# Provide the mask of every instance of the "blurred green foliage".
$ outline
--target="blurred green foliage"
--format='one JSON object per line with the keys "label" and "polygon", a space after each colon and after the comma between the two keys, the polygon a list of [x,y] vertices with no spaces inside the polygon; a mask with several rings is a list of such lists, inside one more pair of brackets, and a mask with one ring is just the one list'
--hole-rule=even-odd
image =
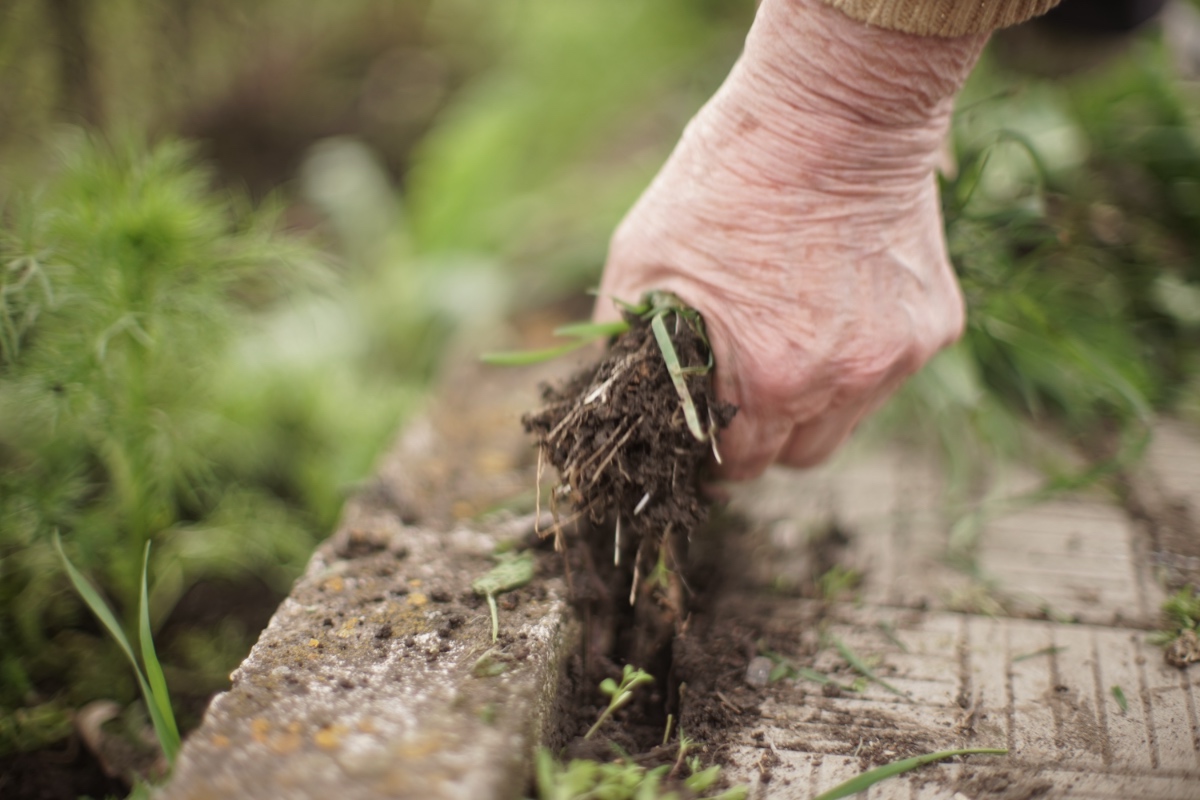
{"label": "blurred green foliage", "polygon": [[[925,441],[940,441],[951,466],[951,493],[958,504],[987,493],[988,473],[1004,457],[1034,455],[1051,474],[1050,488],[1083,484],[1131,463],[1145,442],[1153,409],[1185,407],[1194,394],[1200,361],[1200,333],[1193,318],[1200,293],[1198,205],[1186,202],[1200,164],[1200,131],[1194,86],[1177,77],[1163,42],[1150,35],[1101,70],[1050,82],[1015,74],[986,57],[961,97],[953,137],[957,165],[942,181],[949,249],[969,308],[964,340],[938,357],[907,386],[886,416]],[[1051,425],[1079,445],[1087,465],[1045,446],[1044,426]]]}
{"label": "blurred green foliage", "polygon": [[[0,708],[14,708],[33,695],[43,681],[68,680],[73,704],[114,690],[104,669],[116,655],[102,638],[79,630],[81,605],[66,587],[50,541],[60,531],[78,563],[98,579],[130,619],[140,583],[135,550],[152,538],[162,539],[164,551],[155,562],[169,562],[175,578],[157,583],[156,594],[166,608],[196,579],[224,574],[261,573],[282,587],[306,555],[313,538],[303,523],[304,507],[288,507],[243,464],[213,459],[214,444],[238,437],[237,420],[221,413],[223,400],[212,378],[231,343],[238,315],[270,294],[273,283],[302,283],[301,273],[315,271],[311,252],[277,233],[275,221],[267,211],[251,214],[208,188],[208,178],[181,145],[104,144],[82,137],[63,145],[61,168],[40,190],[12,202],[0,242],[0,558]],[[202,534],[201,553],[188,545]]]}

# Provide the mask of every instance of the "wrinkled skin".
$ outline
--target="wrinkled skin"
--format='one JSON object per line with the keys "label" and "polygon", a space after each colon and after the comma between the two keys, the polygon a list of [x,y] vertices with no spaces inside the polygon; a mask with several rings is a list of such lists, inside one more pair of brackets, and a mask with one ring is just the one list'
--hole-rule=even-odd
{"label": "wrinkled skin", "polygon": [[833,452],[859,422],[929,358],[960,335],[964,319],[963,302],[946,253],[935,175],[955,96],[977,58],[986,37],[925,38],[868,27],[814,0],[764,0],[741,58],[720,90],[689,124],[673,154],[613,236],[595,314],[599,320],[617,317],[608,296],[633,301],[652,288],[672,291],[704,314],[715,356],[717,396],[741,409],[722,439],[723,478],[753,478],[773,462],[801,467],[815,464]]}

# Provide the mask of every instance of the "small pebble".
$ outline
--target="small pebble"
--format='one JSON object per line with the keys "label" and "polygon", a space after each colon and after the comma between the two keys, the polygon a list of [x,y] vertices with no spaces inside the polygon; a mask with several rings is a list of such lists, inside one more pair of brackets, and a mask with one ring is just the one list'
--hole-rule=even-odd
{"label": "small pebble", "polygon": [[748,684],[754,687],[761,688],[767,686],[769,682],[771,672],[774,666],[771,660],[763,656],[757,656],[748,663],[745,675],[745,679]]}

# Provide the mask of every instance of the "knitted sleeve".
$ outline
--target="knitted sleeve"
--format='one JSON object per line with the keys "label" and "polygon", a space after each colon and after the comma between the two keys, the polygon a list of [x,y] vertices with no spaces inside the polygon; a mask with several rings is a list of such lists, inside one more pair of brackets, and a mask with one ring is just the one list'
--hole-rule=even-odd
{"label": "knitted sleeve", "polygon": [[829,4],[853,18],[879,27],[926,36],[952,37],[983,33],[1016,24],[1044,13],[1057,4],[1060,0],[824,0]]}

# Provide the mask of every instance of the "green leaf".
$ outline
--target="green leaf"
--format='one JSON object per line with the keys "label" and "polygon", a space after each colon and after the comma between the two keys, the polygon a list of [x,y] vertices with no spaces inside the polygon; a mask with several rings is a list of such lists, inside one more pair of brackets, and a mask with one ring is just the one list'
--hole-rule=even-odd
{"label": "green leaf", "polygon": [[161,665],[157,657],[150,625],[147,590],[147,576],[151,543],[147,541],[145,545],[139,605],[139,635],[142,657],[152,695],[147,701],[157,707],[158,715],[152,714],[152,719],[166,758],[169,764],[173,764],[180,745],[180,736],[171,705],[169,692]]}
{"label": "green leaf", "polygon": [[503,560],[495,567],[472,583],[472,590],[479,595],[496,595],[523,587],[533,579],[535,570],[534,558],[531,552],[526,551]]}
{"label": "green leaf", "polygon": [[831,636],[832,641],[838,651],[847,662],[866,679],[879,685],[886,690],[898,696],[908,700],[908,695],[877,676],[848,645],[835,636]]}
{"label": "green leaf", "polygon": [[589,343],[586,339],[559,346],[536,350],[495,352],[482,354],[479,359],[484,363],[496,366],[522,366],[540,363],[560,357],[581,348]]}
{"label": "green leaf", "polygon": [[552,332],[557,336],[586,339],[589,341],[623,334],[629,331],[629,323],[622,320],[600,323],[584,322],[567,324],[556,329]]}
{"label": "green leaf", "polygon": [[1118,684],[1111,687],[1111,692],[1118,705],[1123,713],[1128,712],[1128,703],[1125,695],[1122,689]]}
{"label": "green leaf", "polygon": [[978,754],[997,755],[1006,755],[1009,750],[1000,748],[970,748],[964,749],[941,751],[896,761],[868,771],[842,783],[818,795],[812,800],[839,800],[864,791],[883,780],[915,769],[930,763],[957,756]]}

